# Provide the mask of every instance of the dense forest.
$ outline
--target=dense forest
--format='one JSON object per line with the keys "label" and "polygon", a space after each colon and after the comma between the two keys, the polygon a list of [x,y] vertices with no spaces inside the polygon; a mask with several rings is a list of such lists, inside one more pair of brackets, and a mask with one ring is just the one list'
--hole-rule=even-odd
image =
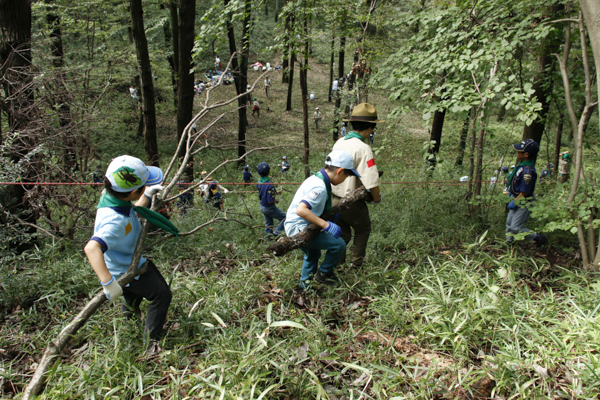
{"label": "dense forest", "polygon": [[[600,232],[600,123],[600,3],[596,0],[328,0],[87,0],[0,0],[0,397],[19,399],[109,399],[597,399],[600,388]],[[97,231],[111,166],[125,154],[141,159],[150,171],[162,170],[161,188],[140,183],[150,208],[169,220],[161,226],[138,209],[140,230],[127,272],[113,284],[130,291],[150,267],[141,258],[151,259],[170,293],[164,328],[151,353],[143,321],[155,312],[146,300],[136,314],[106,300],[111,293],[90,257],[89,244]],[[360,138],[380,176],[380,185],[365,185],[321,215],[326,224],[299,238],[273,237],[260,195],[265,162],[279,209],[286,213],[303,181],[324,174],[323,163],[334,147]],[[343,220],[360,219],[355,207],[362,208],[370,225],[364,260],[353,255],[360,239],[345,239],[348,256],[335,266],[337,280],[331,285],[314,277],[311,287],[299,285],[307,243],[320,235],[334,233],[337,211]],[[376,107],[370,136],[354,125],[365,102]],[[529,230],[510,230],[519,209]],[[530,190],[523,198],[512,190],[521,179]]]}

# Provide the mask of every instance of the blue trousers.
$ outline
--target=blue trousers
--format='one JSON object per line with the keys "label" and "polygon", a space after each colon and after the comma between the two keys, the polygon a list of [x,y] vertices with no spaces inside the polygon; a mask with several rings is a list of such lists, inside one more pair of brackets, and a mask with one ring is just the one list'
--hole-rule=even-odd
{"label": "blue trousers", "polygon": [[[506,241],[510,243],[514,240],[514,235],[521,233],[527,233],[531,231],[524,226],[530,216],[531,212],[528,208],[524,207],[520,207],[509,211],[506,222]],[[526,236],[525,236],[524,240],[529,241],[534,240],[536,234],[532,233]]]}
{"label": "blue trousers", "polygon": [[301,282],[308,280],[319,269],[318,264],[321,254],[321,250],[327,250],[325,257],[321,265],[320,270],[323,274],[328,274],[332,272],[339,262],[342,257],[345,253],[346,245],[344,241],[341,237],[336,239],[334,236],[326,232],[322,231],[319,235],[309,242],[307,246],[300,248],[305,253],[302,269]]}
{"label": "blue trousers", "polygon": [[284,229],[284,225],[286,214],[275,205],[269,206],[261,206],[261,212],[263,213],[265,220],[265,234],[268,235],[273,233],[274,219],[279,220],[279,224],[275,228],[275,234],[280,234]]}

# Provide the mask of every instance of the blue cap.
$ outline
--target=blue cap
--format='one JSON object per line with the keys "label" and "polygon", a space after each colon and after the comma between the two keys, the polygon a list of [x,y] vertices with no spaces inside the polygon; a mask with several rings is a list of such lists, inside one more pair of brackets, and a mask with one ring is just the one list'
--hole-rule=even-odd
{"label": "blue cap", "polygon": [[269,164],[265,162],[262,162],[257,165],[257,170],[258,174],[263,175],[268,174],[270,170],[270,168]]}
{"label": "blue cap", "polygon": [[513,145],[514,149],[518,152],[526,152],[532,154],[537,154],[539,150],[539,146],[537,142],[532,139],[526,139],[517,144]]}
{"label": "blue cap", "polygon": [[507,166],[503,166],[501,170],[506,173],[506,172],[510,171],[509,170]]}
{"label": "blue cap", "polygon": [[246,172],[249,168],[249,167],[247,164],[244,168],[245,171],[246,169]]}

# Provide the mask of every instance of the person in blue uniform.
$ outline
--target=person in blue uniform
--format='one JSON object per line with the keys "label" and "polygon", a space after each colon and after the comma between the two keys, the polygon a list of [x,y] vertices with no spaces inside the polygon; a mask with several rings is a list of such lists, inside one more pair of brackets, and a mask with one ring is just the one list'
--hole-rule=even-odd
{"label": "person in blue uniform", "polygon": [[250,184],[253,176],[251,172],[249,171],[249,167],[247,164],[244,168],[242,179],[244,184]]}
{"label": "person in blue uniform", "polygon": [[[284,212],[278,208],[276,204],[279,203],[278,194],[269,177],[270,169],[270,165],[265,162],[260,162],[257,167],[257,171],[260,176],[257,186],[261,209],[265,219],[265,237],[268,239],[274,236],[276,237],[282,233],[284,229],[284,224],[286,216]],[[280,221],[274,230],[274,220]]]}
{"label": "person in blue uniform", "polygon": [[281,172],[283,173],[289,171],[290,167],[290,164],[287,159],[287,156],[283,156],[282,158],[281,167]]}
{"label": "person in blue uniform", "polygon": [[212,203],[212,206],[222,211],[224,210],[224,201],[222,195],[219,191],[219,186],[217,181],[211,181],[208,186],[208,194],[205,200],[206,203]]}
{"label": "person in blue uniform", "polygon": [[530,233],[525,236],[524,240],[529,241],[535,241],[538,248],[542,248],[546,246],[548,240],[546,235],[531,233],[529,229],[525,227],[526,222],[531,214],[529,207],[535,199],[534,192],[537,179],[537,173],[535,169],[536,158],[539,150],[539,144],[532,139],[527,139],[513,146],[517,153],[517,159],[518,163],[509,176],[508,180],[509,196],[511,200],[507,206],[508,212],[506,223],[506,242],[513,243],[515,234],[524,233]]}

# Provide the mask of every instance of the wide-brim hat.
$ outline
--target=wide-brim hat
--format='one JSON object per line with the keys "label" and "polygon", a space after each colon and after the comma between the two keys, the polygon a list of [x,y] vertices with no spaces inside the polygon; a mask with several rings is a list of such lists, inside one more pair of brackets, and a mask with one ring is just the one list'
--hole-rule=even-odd
{"label": "wide-brim hat", "polygon": [[368,103],[361,103],[355,106],[349,119],[343,119],[343,121],[351,122],[358,121],[362,122],[379,123],[385,122],[385,120],[378,120],[377,112],[374,106]]}
{"label": "wide-brim hat", "polygon": [[105,175],[110,181],[112,189],[117,192],[124,193],[133,191],[143,186],[149,186],[159,184],[163,181],[163,173],[158,167],[148,167],[138,158],[126,155],[114,158],[108,167]]}

